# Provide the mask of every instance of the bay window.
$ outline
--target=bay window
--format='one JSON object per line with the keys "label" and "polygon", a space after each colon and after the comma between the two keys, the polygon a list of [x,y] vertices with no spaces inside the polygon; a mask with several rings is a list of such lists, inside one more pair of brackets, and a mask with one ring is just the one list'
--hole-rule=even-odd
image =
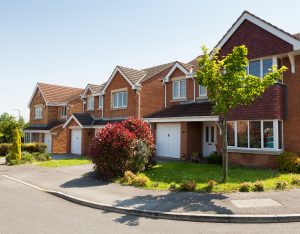
{"label": "bay window", "polygon": [[179,99],[186,98],[186,80],[179,80],[177,81],[173,81],[173,93],[172,91],[173,95],[173,99]]}
{"label": "bay window", "polygon": [[243,120],[239,121],[228,121],[227,126],[227,133],[228,149],[247,149],[252,150],[250,149],[257,150],[283,150],[283,128],[281,120],[272,120],[248,121]]}
{"label": "bay window", "polygon": [[125,91],[121,91],[123,92],[119,92],[113,93],[113,108],[117,109],[118,108],[126,108],[127,106],[127,92]]}

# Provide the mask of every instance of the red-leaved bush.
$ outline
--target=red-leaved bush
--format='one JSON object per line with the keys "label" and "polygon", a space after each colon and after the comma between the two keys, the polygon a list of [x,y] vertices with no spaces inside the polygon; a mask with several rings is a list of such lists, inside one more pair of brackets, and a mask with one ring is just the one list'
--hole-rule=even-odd
{"label": "red-leaved bush", "polygon": [[95,172],[103,178],[112,178],[124,175],[125,171],[131,171],[135,173],[139,171],[144,170],[154,152],[154,147],[153,138],[150,129],[146,123],[140,120],[134,119],[129,119],[119,123],[111,124],[107,124],[105,128],[100,129],[90,144],[89,153],[90,158],[94,164]]}

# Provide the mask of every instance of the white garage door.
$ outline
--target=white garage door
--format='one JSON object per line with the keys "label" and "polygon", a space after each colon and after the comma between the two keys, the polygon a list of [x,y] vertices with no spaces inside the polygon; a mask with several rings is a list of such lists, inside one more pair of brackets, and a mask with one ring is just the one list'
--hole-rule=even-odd
{"label": "white garage door", "polygon": [[156,143],[157,149],[156,154],[157,156],[175,158],[180,158],[180,123],[171,123],[165,124],[157,124],[156,139]]}
{"label": "white garage door", "polygon": [[73,154],[77,154],[81,155],[81,147],[82,139],[81,141],[82,137],[82,130],[80,129],[72,129],[71,132],[71,153]]}
{"label": "white garage door", "polygon": [[51,153],[52,149],[52,137],[51,133],[45,133],[44,136],[44,142],[47,146],[47,152],[50,153]]}

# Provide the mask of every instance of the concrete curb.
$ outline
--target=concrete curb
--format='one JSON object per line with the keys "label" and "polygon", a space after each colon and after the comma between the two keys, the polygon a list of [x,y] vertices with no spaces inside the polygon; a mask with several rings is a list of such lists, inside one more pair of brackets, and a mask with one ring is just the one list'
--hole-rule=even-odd
{"label": "concrete curb", "polygon": [[145,210],[140,210],[132,208],[120,207],[103,204],[90,201],[86,200],[70,195],[58,191],[50,190],[45,189],[26,182],[6,175],[0,175],[0,176],[28,186],[33,188],[47,193],[64,199],[71,202],[84,206],[105,211],[138,216],[152,218],[161,219],[165,219],[182,221],[205,222],[228,223],[277,223],[296,222],[300,222],[300,214],[287,214],[265,215],[246,215],[224,214],[193,214],[185,213],[165,212]]}

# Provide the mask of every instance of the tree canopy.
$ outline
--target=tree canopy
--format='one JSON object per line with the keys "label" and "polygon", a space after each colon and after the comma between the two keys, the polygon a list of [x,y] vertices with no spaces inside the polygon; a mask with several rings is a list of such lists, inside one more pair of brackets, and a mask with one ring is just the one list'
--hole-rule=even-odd
{"label": "tree canopy", "polygon": [[8,114],[9,113],[2,113],[4,114],[0,115],[0,143],[9,143],[13,141],[14,133],[14,132],[16,128],[20,130],[20,133],[22,137],[23,135],[23,129],[26,125],[24,120],[21,116],[17,121],[16,117],[13,116]]}

